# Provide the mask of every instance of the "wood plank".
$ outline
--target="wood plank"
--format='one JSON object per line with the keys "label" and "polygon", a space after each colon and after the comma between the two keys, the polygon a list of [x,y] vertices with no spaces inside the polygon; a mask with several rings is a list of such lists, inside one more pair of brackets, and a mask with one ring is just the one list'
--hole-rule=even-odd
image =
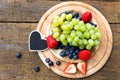
{"label": "wood plank", "polygon": [[[38,0],[11,0],[7,1],[3,0],[0,0],[0,22],[5,22],[3,21],[10,22],[38,22],[42,15],[51,7],[61,2],[63,1],[50,1],[44,0],[46,1]],[[110,23],[120,23],[120,16],[119,18],[120,14],[120,2],[111,2],[95,1],[84,1],[84,2],[89,4],[93,6],[99,10],[107,19],[109,22]]]}
{"label": "wood plank", "polygon": [[[0,76],[0,80],[37,80],[54,80],[52,79],[61,80],[72,80],[72,79],[61,77],[55,74],[45,66],[39,58],[38,54],[36,53],[32,53],[28,51],[28,46],[27,42],[29,34],[32,30],[36,29],[37,23],[0,23],[0,32],[4,34],[3,41],[2,42],[0,38],[0,42]],[[120,51],[120,38],[119,36],[120,30],[119,28],[120,24],[110,24],[110,26],[111,26],[114,38],[113,50],[109,60],[108,61],[102,69],[98,72],[91,76],[87,78],[82,79],[85,80],[89,80],[87,79],[96,80],[109,80],[107,79],[115,80],[119,80],[120,78],[120,65],[119,61],[120,57],[119,55]],[[35,67],[33,66],[37,66],[37,65],[41,67],[41,71],[38,73],[34,72],[33,68]],[[22,56],[23,55],[21,59],[16,59],[15,57],[15,53],[17,52],[21,52]],[[20,38],[16,37],[19,35]],[[0,35],[0,37],[3,36],[3,35]],[[74,80],[78,80],[80,79],[76,79]],[[5,38],[6,41],[4,41]],[[15,33],[17,32],[18,34]],[[10,37],[5,37],[8,36]],[[24,33],[25,31],[25,35]],[[21,39],[22,37],[22,41]]]}

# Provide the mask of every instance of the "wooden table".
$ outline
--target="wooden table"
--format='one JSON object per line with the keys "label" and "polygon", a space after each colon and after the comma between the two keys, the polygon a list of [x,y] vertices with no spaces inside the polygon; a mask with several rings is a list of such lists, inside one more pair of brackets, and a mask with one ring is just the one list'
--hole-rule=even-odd
{"label": "wooden table", "polygon": [[[29,52],[28,47],[28,40],[29,34],[32,30],[36,29],[37,24],[42,15],[51,7],[63,1],[57,0],[50,1],[46,0],[0,0],[0,80],[78,80],[80,79],[70,79],[59,76],[54,73],[46,67],[40,59],[37,53],[35,53]],[[107,19],[110,24],[113,34],[113,49],[110,57],[108,61],[104,66],[103,68],[93,75],[86,78],[80,80],[119,80],[120,80],[120,53],[119,55],[120,49],[120,23],[120,2],[108,2],[108,0],[97,1],[93,1],[85,0],[84,2],[89,4],[93,6],[99,10]],[[22,55],[23,56],[19,59],[16,59],[15,56],[16,52],[20,52]],[[40,72],[35,72],[34,70],[34,66],[40,66],[41,69]],[[112,0],[114,1],[118,1],[120,0]]]}

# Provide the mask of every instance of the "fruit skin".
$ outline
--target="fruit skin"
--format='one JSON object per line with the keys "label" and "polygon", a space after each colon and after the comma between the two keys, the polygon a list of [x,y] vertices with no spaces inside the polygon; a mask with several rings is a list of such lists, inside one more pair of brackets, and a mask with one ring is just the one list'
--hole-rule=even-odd
{"label": "fruit skin", "polygon": [[72,74],[76,73],[76,68],[75,64],[70,63],[69,62],[63,71],[65,74]]}
{"label": "fruit skin", "polygon": [[35,72],[39,72],[40,71],[40,67],[39,66],[35,66],[34,69]]}
{"label": "fruit skin", "polygon": [[82,60],[89,60],[91,57],[91,52],[88,50],[81,50],[78,55],[79,59]]}
{"label": "fruit skin", "polygon": [[87,23],[88,22],[90,22],[92,18],[92,16],[91,12],[88,12],[88,11],[82,14],[82,20]]}
{"label": "fruit skin", "polygon": [[47,43],[48,47],[53,49],[54,48],[58,45],[58,41],[57,43],[56,39],[54,39],[52,35],[49,35],[47,38]]}
{"label": "fruit skin", "polygon": [[86,74],[87,68],[87,63],[85,62],[80,62],[77,64],[77,68],[84,76]]}

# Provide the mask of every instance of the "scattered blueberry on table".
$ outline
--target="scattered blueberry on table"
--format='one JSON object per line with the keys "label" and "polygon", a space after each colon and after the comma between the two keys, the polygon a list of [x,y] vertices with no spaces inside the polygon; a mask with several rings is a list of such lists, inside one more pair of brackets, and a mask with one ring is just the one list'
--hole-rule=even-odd
{"label": "scattered blueberry on table", "polygon": [[39,66],[35,66],[34,69],[35,72],[39,72],[40,71],[40,67]]}
{"label": "scattered blueberry on table", "polygon": [[16,54],[16,58],[21,58],[22,54],[21,56],[21,53],[17,52]]}

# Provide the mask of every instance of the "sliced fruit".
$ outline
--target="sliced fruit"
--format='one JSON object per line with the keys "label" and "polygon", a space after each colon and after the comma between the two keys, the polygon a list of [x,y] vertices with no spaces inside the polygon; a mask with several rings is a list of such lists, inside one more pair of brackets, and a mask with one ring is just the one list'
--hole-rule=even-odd
{"label": "sliced fruit", "polygon": [[91,58],[91,52],[88,50],[84,50],[80,51],[78,55],[80,60],[87,60]]}
{"label": "sliced fruit", "polygon": [[49,35],[47,38],[47,44],[49,48],[55,48],[58,44],[59,43],[55,40],[57,39],[54,39],[52,35]]}
{"label": "sliced fruit", "polygon": [[76,73],[76,68],[75,64],[69,63],[68,63],[64,70],[64,73],[67,74],[72,74]]}
{"label": "sliced fruit", "polygon": [[85,62],[80,62],[77,64],[77,68],[84,76],[86,74],[87,68],[87,63]]}
{"label": "sliced fruit", "polygon": [[92,16],[91,12],[86,12],[82,14],[82,20],[85,22],[90,22],[92,18]]}

